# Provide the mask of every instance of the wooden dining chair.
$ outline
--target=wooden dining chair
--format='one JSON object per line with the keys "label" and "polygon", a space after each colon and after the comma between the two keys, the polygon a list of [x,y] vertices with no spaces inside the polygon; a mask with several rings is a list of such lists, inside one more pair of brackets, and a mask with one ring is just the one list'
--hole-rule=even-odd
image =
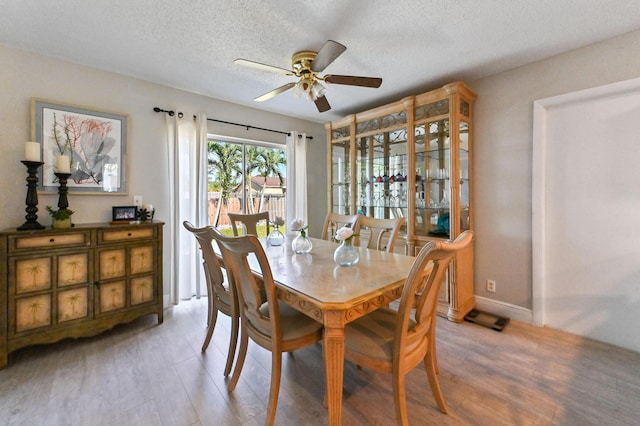
{"label": "wooden dining chair", "polygon": [[269,212],[265,211],[260,213],[250,214],[228,213],[228,216],[231,222],[234,236],[240,236],[237,223],[241,223],[244,227],[245,231],[245,236],[249,234],[258,236],[257,229],[258,222],[265,221],[266,225],[266,232],[264,236],[268,235],[270,231],[269,216]]}
{"label": "wooden dining chair", "polygon": [[366,248],[390,252],[394,251],[395,245],[399,232],[405,221],[405,217],[400,217],[392,219],[381,219],[365,216],[360,217],[360,235],[358,238],[358,244],[362,246],[363,234],[363,230],[368,231],[368,236]]}
{"label": "wooden dining chair", "polygon": [[334,241],[334,237],[336,230],[348,224],[353,230],[356,235],[359,231],[360,221],[361,216],[359,214],[353,215],[345,215],[329,212],[326,217],[322,232],[321,237],[324,240]]}
{"label": "wooden dining chair", "polygon": [[[216,231],[215,237],[222,253],[223,261],[228,271],[234,278],[238,296],[241,320],[241,331],[239,352],[234,371],[228,386],[229,393],[235,389],[241,373],[246,356],[249,338],[272,354],[270,392],[265,424],[272,425],[275,419],[281,377],[282,361],[282,353],[301,349],[322,340],[322,324],[305,315],[278,299],[270,267],[263,248],[256,236],[227,237]],[[259,268],[258,272],[251,270],[247,259],[248,255],[255,256]],[[257,280],[256,273],[262,278]]]}
{"label": "wooden dining chair", "polygon": [[[345,329],[345,357],[360,366],[380,372],[391,373],[395,408],[398,424],[407,425],[408,419],[405,396],[405,375],[423,361],[430,386],[438,407],[443,414],[448,412],[437,378],[435,340],[436,309],[439,289],[449,264],[458,252],[470,245],[474,237],[473,231],[464,231],[454,242],[430,241],[422,248],[415,260],[404,285],[398,311],[387,308],[380,308],[348,324]],[[412,316],[412,309],[415,305],[415,312]]]}
{"label": "wooden dining chair", "polygon": [[208,226],[197,228],[187,221],[183,221],[183,226],[194,235],[201,249],[208,294],[208,322],[207,333],[201,351],[206,351],[212,337],[216,324],[218,312],[228,315],[231,319],[231,333],[227,358],[224,375],[228,376],[231,370],[237,347],[240,317],[237,297],[235,289],[230,276],[225,286],[225,277],[219,260],[212,245],[214,240],[215,228]]}

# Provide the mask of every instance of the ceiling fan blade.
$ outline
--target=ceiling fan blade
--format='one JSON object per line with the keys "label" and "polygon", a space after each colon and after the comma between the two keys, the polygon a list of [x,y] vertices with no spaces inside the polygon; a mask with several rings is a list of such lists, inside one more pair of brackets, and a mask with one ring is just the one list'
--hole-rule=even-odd
{"label": "ceiling fan blade", "polygon": [[327,111],[331,109],[331,107],[328,101],[325,96],[324,96],[317,98],[314,102],[319,112],[323,112]]}
{"label": "ceiling fan blade", "polygon": [[271,91],[265,94],[254,99],[254,101],[258,102],[262,102],[270,99],[281,93],[282,93],[292,88],[296,85],[296,82],[292,82],[286,84]]}
{"label": "ceiling fan blade", "polygon": [[362,77],[355,76],[335,75],[328,75],[323,78],[326,83],[358,86],[367,87],[378,88],[382,83],[382,78]]}
{"label": "ceiling fan blade", "polygon": [[234,63],[240,65],[262,70],[265,71],[275,72],[292,76],[296,74],[293,71],[278,67],[264,64],[253,61],[248,60],[239,58],[234,60]]}
{"label": "ceiling fan blade", "polygon": [[327,40],[320,50],[318,52],[315,58],[312,62],[310,67],[313,72],[321,72],[329,65],[346,50],[346,46],[332,40]]}

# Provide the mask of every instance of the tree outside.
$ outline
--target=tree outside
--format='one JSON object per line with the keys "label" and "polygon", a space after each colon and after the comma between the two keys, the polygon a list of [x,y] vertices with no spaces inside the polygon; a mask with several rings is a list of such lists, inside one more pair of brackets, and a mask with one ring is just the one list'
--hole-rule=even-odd
{"label": "tree outside", "polygon": [[226,201],[240,182],[242,178],[243,169],[241,168],[242,160],[242,150],[240,145],[209,140],[208,145],[208,177],[210,189],[214,189],[222,192],[222,199]]}
{"label": "tree outside", "polygon": [[[248,145],[212,140],[208,141],[208,187],[210,192],[218,192],[221,199],[217,207],[217,211],[211,216],[215,218],[213,225],[217,225],[221,209],[247,213],[256,213],[260,211],[270,211],[268,205],[264,205],[265,198],[264,189],[267,185],[267,178],[277,178],[284,191],[284,183],[286,176],[286,154],[284,149],[261,146]],[[263,180],[262,190],[252,187],[251,177],[261,176]],[[243,200],[242,191],[244,185],[245,197]],[[268,195],[267,201],[273,196]],[[230,200],[234,201],[230,207]],[[274,212],[278,214],[282,215],[282,212]]]}

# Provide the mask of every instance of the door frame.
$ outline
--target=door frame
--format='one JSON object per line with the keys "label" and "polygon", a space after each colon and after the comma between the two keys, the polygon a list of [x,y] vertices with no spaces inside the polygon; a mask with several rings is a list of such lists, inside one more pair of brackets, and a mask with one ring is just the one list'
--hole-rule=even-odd
{"label": "door frame", "polygon": [[544,326],[546,322],[545,302],[546,304],[545,290],[547,283],[547,271],[545,262],[546,240],[546,232],[545,213],[547,209],[547,203],[545,190],[547,183],[546,157],[548,144],[547,123],[550,110],[554,107],[576,104],[589,100],[632,92],[640,90],[640,78],[633,79],[542,99],[534,101],[533,106],[532,193],[532,321],[535,326]]}

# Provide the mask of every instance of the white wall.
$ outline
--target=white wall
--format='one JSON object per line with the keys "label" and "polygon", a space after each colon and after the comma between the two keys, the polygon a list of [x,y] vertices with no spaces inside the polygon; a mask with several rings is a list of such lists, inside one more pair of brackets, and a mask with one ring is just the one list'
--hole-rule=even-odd
{"label": "white wall", "polygon": [[[493,301],[531,309],[532,303],[532,113],[534,100],[633,78],[640,76],[640,32],[634,32],[493,76],[467,83],[478,94],[474,111],[474,177],[475,229],[476,233],[475,288],[476,294]],[[486,293],[486,279],[497,280],[497,293]]]}
{"label": "white wall", "polygon": [[[2,216],[1,228],[16,228],[25,222],[26,168],[19,162],[24,159],[24,141],[31,140],[30,119],[30,102],[32,97],[42,98],[65,104],[71,104],[128,115],[128,171],[129,195],[69,195],[69,207],[77,212],[72,216],[76,224],[111,221],[111,207],[115,205],[132,205],[132,195],[142,195],[144,203],[155,204],[157,220],[168,220],[167,159],[163,114],[153,112],[153,106],[181,111],[188,117],[201,112],[212,118],[283,131],[297,130],[313,137],[309,144],[308,179],[310,192],[323,195],[309,198],[309,210],[311,230],[321,230],[326,212],[326,133],[322,124],[296,119],[181,91],[131,78],[0,46],[0,209]],[[210,132],[233,136],[284,143],[284,135],[232,126],[210,123]],[[58,195],[40,194],[38,220],[42,225],[50,225],[51,219],[44,209],[46,205],[57,205]],[[171,230],[165,225],[165,253],[169,251]],[[168,294],[170,274],[165,266],[165,294]]]}

